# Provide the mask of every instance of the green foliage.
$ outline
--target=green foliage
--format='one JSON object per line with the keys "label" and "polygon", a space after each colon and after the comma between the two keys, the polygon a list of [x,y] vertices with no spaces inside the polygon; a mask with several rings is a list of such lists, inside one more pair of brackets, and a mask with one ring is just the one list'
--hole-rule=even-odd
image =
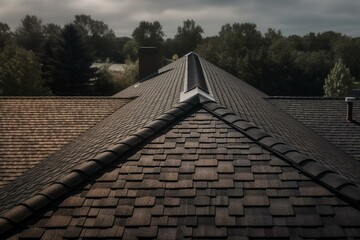
{"label": "green foliage", "polygon": [[47,38],[55,36],[60,36],[61,32],[61,27],[58,25],[51,23],[49,23],[43,26],[43,33],[45,38]]}
{"label": "green foliage", "polygon": [[[356,79],[360,79],[360,37],[351,37],[331,31],[320,33],[309,33],[303,36],[292,35],[286,37],[282,35],[281,31],[270,28],[263,35],[253,23],[244,23],[224,24],[216,36],[202,38],[203,29],[192,20],[186,20],[178,27],[176,36],[164,40],[164,33],[161,24],[157,21],[151,22],[141,21],[132,34],[132,38],[126,37],[116,37],[113,31],[104,22],[92,19],[90,15],[76,15],[72,25],[77,29],[70,34],[64,35],[65,28],[69,31],[68,26],[63,29],[58,25],[51,23],[42,26],[42,20],[34,16],[26,15],[22,20],[20,26],[12,33],[8,24],[0,22],[0,52],[6,43],[16,43],[21,47],[32,50],[41,61],[42,78],[55,94],[66,95],[101,94],[111,94],[110,85],[114,84],[114,89],[121,89],[131,83],[125,83],[127,76],[131,81],[137,81],[134,62],[138,59],[138,47],[143,46],[156,46],[160,51],[160,67],[172,61],[175,54],[180,57],[196,48],[196,52],[206,59],[270,95],[313,96],[324,96],[324,80],[337,59],[341,58],[352,74]],[[94,75],[95,70],[90,67],[94,61],[103,61],[108,58],[112,61],[129,63],[125,73],[114,73],[104,69],[100,70]]]}
{"label": "green foliage", "polygon": [[34,16],[26,15],[21,21],[21,25],[16,28],[15,33],[16,42],[19,46],[32,51],[37,54],[39,53],[44,39],[42,20],[37,18],[38,17]]}
{"label": "green foliage", "polygon": [[116,40],[116,47],[117,48],[113,49],[114,53],[113,61],[119,63],[124,63],[127,57],[124,53],[123,51],[125,44],[131,40],[131,38],[127,37],[117,37]]}
{"label": "green foliage", "polygon": [[116,54],[115,48],[116,50],[117,44],[116,37],[112,29],[109,28],[107,24],[102,21],[92,19],[90,15],[80,14],[82,15],[76,15],[73,22],[83,35],[89,46],[94,52],[95,59],[104,60],[109,58],[114,59]]}
{"label": "green foliage", "polygon": [[165,40],[163,38],[165,35],[162,29],[162,25],[157,21],[152,22],[142,21],[141,20],[138,27],[133,31],[132,36],[137,46],[137,47],[148,46],[156,47],[160,48]]}
{"label": "green foliage", "polygon": [[92,53],[78,28],[73,24],[67,24],[62,31],[60,38],[49,41],[44,56],[43,68],[47,79],[53,93],[57,95],[89,95],[90,91],[89,87],[90,81],[94,76],[95,70],[90,67],[94,61]]}
{"label": "green foliage", "polygon": [[108,70],[111,64],[108,59],[106,62],[102,64],[100,68],[96,71],[96,77],[92,80],[93,84],[91,85],[92,91],[92,95],[96,95],[105,96],[112,95],[117,92],[117,90],[114,82],[114,78],[110,71]]}
{"label": "green foliage", "polygon": [[342,61],[340,58],[325,80],[324,88],[325,96],[330,97],[344,97],[349,95],[352,89],[352,85],[355,80],[351,75],[350,71]]}
{"label": "green foliage", "polygon": [[[294,35],[287,37],[282,36],[281,32],[273,29],[268,29],[264,36],[256,29],[256,25],[248,23],[242,24],[236,23],[231,25],[227,24],[223,26],[218,36],[206,38],[201,45],[197,47],[197,52],[205,58],[259,89],[270,95],[311,96],[319,96],[323,95],[323,89],[324,79],[330,70],[335,54],[335,47],[340,39],[345,39],[343,35],[332,32],[327,32],[319,34],[310,33],[303,37]],[[350,53],[346,58],[347,60],[356,59],[360,53],[350,57]],[[356,50],[355,45],[349,48]],[[337,52],[346,52],[345,50],[341,51]]]}
{"label": "green foliage", "polygon": [[116,92],[120,91],[130,86],[138,81],[138,73],[139,75],[138,68],[138,61],[134,62],[127,60],[124,68],[124,72],[121,72],[113,73],[115,88],[116,88]]}
{"label": "green foliage", "polygon": [[123,53],[126,59],[128,59],[133,62],[137,60],[138,56],[138,47],[134,40],[133,41],[132,39],[127,42],[126,43],[123,47]]}
{"label": "green foliage", "polygon": [[26,50],[22,48],[18,47],[13,44],[10,44],[5,46],[4,50],[0,54],[0,95],[13,96],[47,95],[50,94],[49,90],[44,87],[44,83],[41,78],[41,67],[34,53],[30,50]]}
{"label": "green foliage", "polygon": [[356,79],[360,79],[360,69],[359,65],[360,61],[360,38],[341,37],[343,38],[336,39],[338,40],[334,43],[334,46],[335,58],[341,58],[344,64],[348,67],[350,71]]}
{"label": "green foliage", "polygon": [[8,25],[8,24],[0,22],[0,51],[4,48],[5,44],[5,43],[9,41],[11,37],[11,33],[10,28]]}
{"label": "green foliage", "polygon": [[202,36],[203,30],[201,26],[197,25],[196,24],[194,20],[189,20],[184,21],[182,27],[178,26],[177,33],[174,38],[177,48],[177,53],[181,56],[195,50],[198,44],[202,43]]}

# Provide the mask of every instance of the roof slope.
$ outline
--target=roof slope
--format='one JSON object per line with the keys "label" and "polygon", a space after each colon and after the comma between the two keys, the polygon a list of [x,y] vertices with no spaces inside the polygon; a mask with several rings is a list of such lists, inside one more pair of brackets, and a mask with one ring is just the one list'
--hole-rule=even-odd
{"label": "roof slope", "polygon": [[356,122],[347,122],[345,118],[347,109],[346,104],[343,98],[311,98],[289,97],[270,97],[266,99],[279,108],[293,117],[300,122],[314,130],[315,132],[324,137],[338,147],[358,161],[360,161],[360,105],[358,101],[353,106],[353,119],[358,121]]}
{"label": "roof slope", "polygon": [[59,201],[53,203],[29,222],[14,231],[15,237],[28,238],[121,238],[125,239],[144,238],[168,239],[189,238],[212,238],[223,239],[233,237],[240,237],[273,239],[298,237],[305,238],[335,238],[360,237],[360,211],[355,208],[309,178],[291,164],[278,157],[204,109],[195,109],[185,117],[134,149],[131,154],[117,160],[103,172],[97,174],[84,184],[76,188]]}
{"label": "roof slope", "polygon": [[169,71],[150,80],[134,85],[114,96],[118,98],[136,98],[93,127],[73,141],[70,145],[67,145],[55,153],[45,161],[43,161],[8,185],[0,189],[0,212],[28,198],[50,184],[53,181],[60,178],[72,170],[75,166],[84,162],[96,155],[113,144],[117,143],[159,116],[179,102],[179,98],[185,71],[185,57],[162,69],[162,71]]}
{"label": "roof slope", "polygon": [[245,119],[253,123],[278,139],[313,157],[326,166],[345,175],[354,181],[360,183],[360,163],[355,160],[350,156],[322,137],[317,134],[312,130],[294,119],[286,113],[270,103],[265,99],[266,95],[244,82],[215,66],[203,59],[201,59],[203,66],[216,100],[221,104]]}
{"label": "roof slope", "polygon": [[126,104],[131,99],[123,99],[99,97],[0,97],[0,188],[12,181],[28,170],[60,149],[71,141],[115,111]]}

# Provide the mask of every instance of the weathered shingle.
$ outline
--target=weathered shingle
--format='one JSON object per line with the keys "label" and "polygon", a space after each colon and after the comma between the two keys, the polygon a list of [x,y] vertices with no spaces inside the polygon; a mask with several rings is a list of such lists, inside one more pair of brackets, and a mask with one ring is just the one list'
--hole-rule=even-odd
{"label": "weathered shingle", "polygon": [[0,173],[0,188],[6,185],[57,151],[118,109],[128,103],[132,99],[121,99],[101,97],[21,97],[2,97],[0,100]]}
{"label": "weathered shingle", "polygon": [[[235,142],[239,146],[243,144],[263,150],[256,154],[262,159],[259,166],[259,160],[249,155],[241,156],[248,161],[246,172],[240,167],[228,167],[232,171],[218,171],[219,166],[234,163],[239,160],[229,150],[226,159],[206,148],[198,157],[191,160],[174,159],[172,153],[165,154],[166,161],[180,161],[180,166],[185,164],[194,168],[195,172],[180,172],[178,167],[159,166],[155,163],[165,161],[150,156],[146,151],[160,136],[155,136],[154,140],[150,140],[130,156],[131,161],[121,161],[99,175],[95,176],[85,185],[79,186],[59,203],[54,202],[50,207],[51,211],[44,215],[38,214],[35,222],[27,223],[14,231],[15,237],[50,236],[55,227],[57,235],[95,238],[112,237],[122,237],[126,239],[145,237],[150,238],[164,238],[164,234],[178,238],[228,238],[232,236],[240,238],[262,237],[267,239],[311,237],[326,238],[330,236],[345,237],[352,236],[347,228],[358,228],[360,211],[339,199],[336,195],[308,178],[302,178],[303,173],[285,161],[276,167],[276,172],[271,165],[273,155],[254,142],[248,140],[245,136],[229,126],[222,124],[220,120],[208,113],[198,112],[169,127],[161,136],[166,140],[174,132],[188,129],[189,124],[198,123],[198,129],[208,129],[208,124],[200,124],[205,121],[216,125],[215,131],[209,135],[216,143],[218,139],[232,139],[225,145]],[[203,159],[215,159],[214,165],[203,167]],[[102,188],[103,184],[116,185],[117,181],[121,183],[118,188]],[[142,160],[146,160],[149,164],[145,173]],[[159,168],[159,173],[154,174],[149,168]],[[125,178],[132,175],[142,176],[138,178]],[[274,195],[270,190],[278,191],[278,195]],[[174,142],[185,136],[179,135]],[[293,197],[293,191],[297,191],[297,196]],[[226,134],[237,137],[227,138]],[[284,173],[292,177],[284,178]],[[208,133],[201,131],[200,136]],[[226,136],[218,135],[222,131]],[[133,161],[134,155],[139,160]],[[324,232],[332,227],[332,231]],[[180,145],[184,150],[186,145]],[[247,177],[241,178],[242,173]],[[281,196],[279,191],[284,191]],[[160,149],[161,143],[157,143]]]}
{"label": "weathered shingle", "polygon": [[304,97],[268,97],[267,100],[283,111],[289,114],[297,120],[315,131],[315,132],[324,137],[338,147],[355,159],[360,161],[360,104],[358,101],[353,104],[353,119],[357,122],[346,122],[347,107],[344,98],[324,98],[316,97],[318,98]]}

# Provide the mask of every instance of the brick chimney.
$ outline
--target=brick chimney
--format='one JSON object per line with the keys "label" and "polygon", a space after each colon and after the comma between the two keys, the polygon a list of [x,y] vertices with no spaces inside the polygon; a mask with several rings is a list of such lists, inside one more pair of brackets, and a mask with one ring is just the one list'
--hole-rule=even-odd
{"label": "brick chimney", "polygon": [[346,120],[350,122],[353,121],[352,114],[353,116],[353,102],[354,102],[356,98],[354,97],[347,97],[346,96],[345,101],[347,104],[347,115]]}
{"label": "brick chimney", "polygon": [[140,47],[139,50],[139,80],[140,82],[149,78],[157,74],[158,74],[158,60],[159,56],[158,55],[158,51],[156,47]]}

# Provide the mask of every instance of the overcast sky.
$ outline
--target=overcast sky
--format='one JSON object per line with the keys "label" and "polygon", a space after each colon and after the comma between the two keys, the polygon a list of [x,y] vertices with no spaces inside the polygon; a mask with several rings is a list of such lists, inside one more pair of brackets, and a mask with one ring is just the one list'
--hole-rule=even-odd
{"label": "overcast sky", "polygon": [[173,37],[179,25],[186,19],[194,19],[196,23],[203,27],[205,36],[216,35],[224,23],[249,22],[257,24],[259,30],[264,32],[269,28],[280,29],[286,35],[294,34],[301,35],[311,32],[320,32],[331,30],[354,36],[360,36],[360,0],[0,0],[0,22],[5,22],[13,29],[20,24],[20,20],[27,14],[39,16],[45,24],[50,22],[62,25],[72,21],[77,13],[91,15],[93,19],[102,20],[114,30],[117,36],[129,36],[141,20],[151,21],[159,20],[167,37]]}

